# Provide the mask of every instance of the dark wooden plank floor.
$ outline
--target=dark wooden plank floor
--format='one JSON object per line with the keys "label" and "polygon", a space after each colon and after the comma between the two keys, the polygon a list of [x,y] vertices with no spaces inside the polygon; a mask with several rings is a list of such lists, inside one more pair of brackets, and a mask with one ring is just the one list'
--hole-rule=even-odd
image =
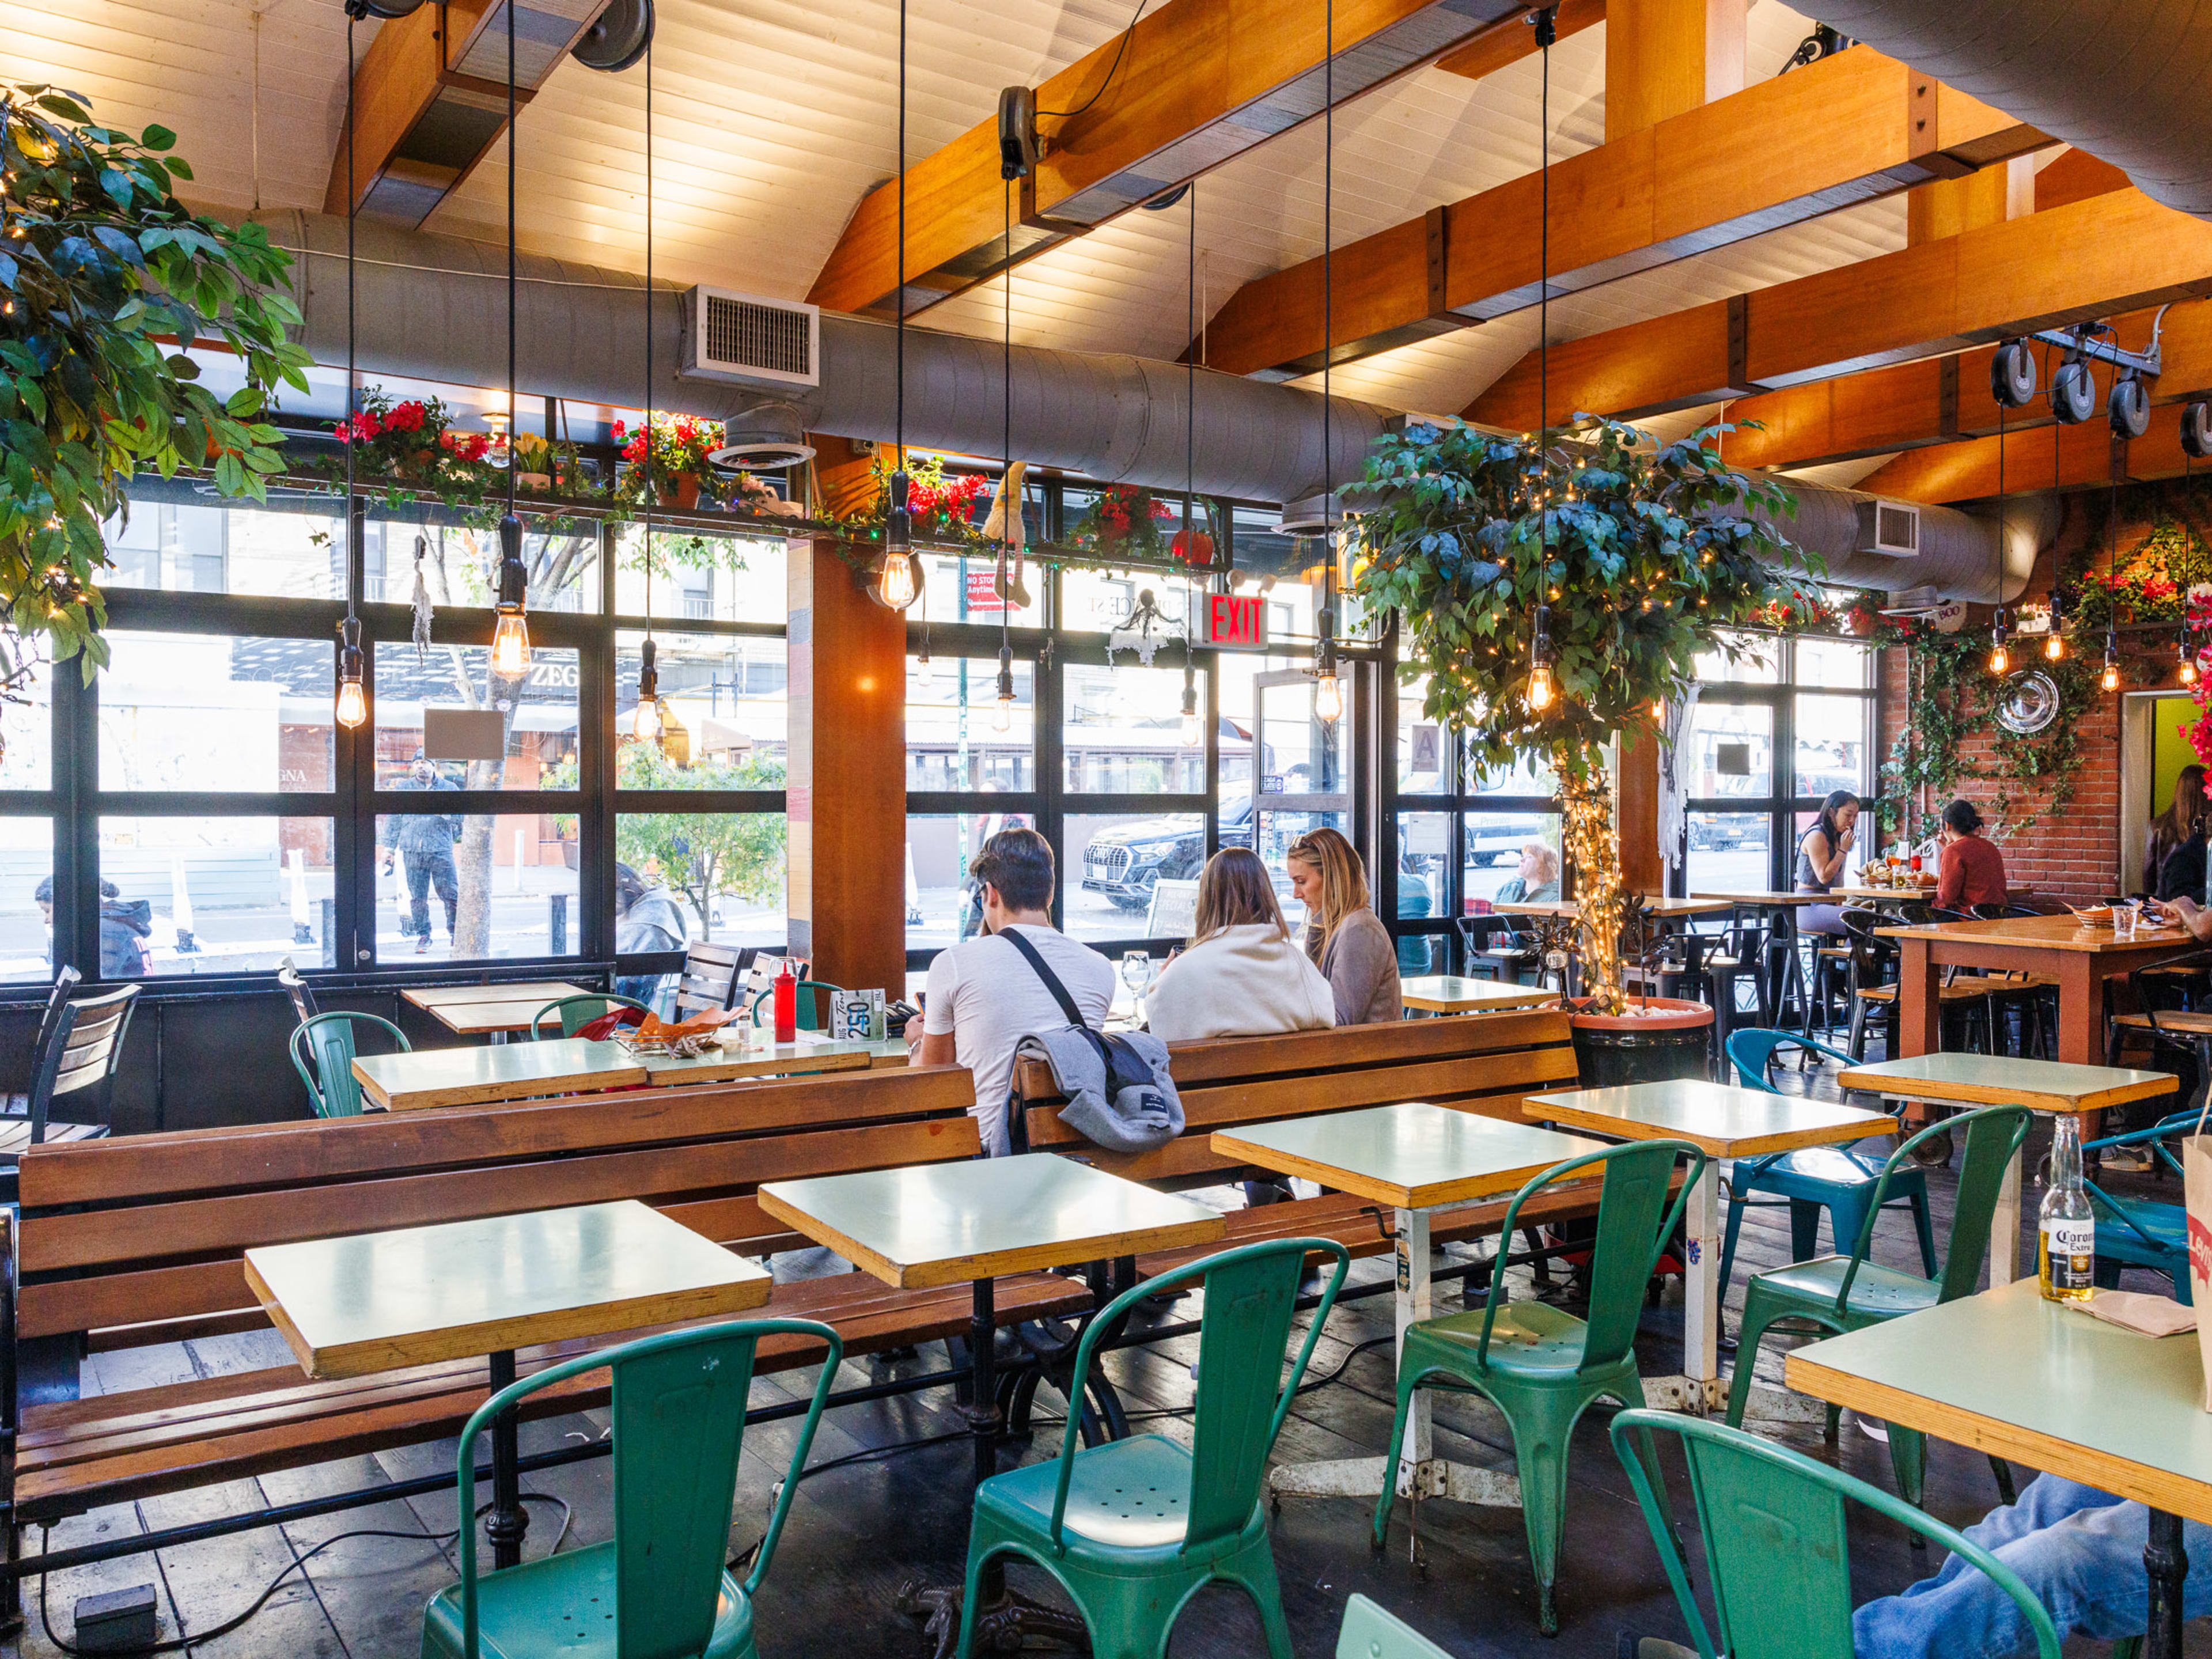
{"label": "dark wooden plank floor", "polygon": [[[1408,1565],[1405,1505],[1399,1506],[1386,1555],[1369,1552],[1369,1506],[1345,1500],[1289,1500],[1274,1522],[1275,1552],[1289,1620],[1300,1656],[1331,1655],[1346,1597],[1360,1591],[1401,1613],[1456,1655],[1611,1659],[1622,1626],[1678,1638],[1682,1633],[1632,1493],[1609,1449],[1601,1410],[1586,1419],[1573,1447],[1572,1490],[1560,1571],[1561,1635],[1540,1638],[1520,1512],[1430,1503],[1422,1509],[1426,1575]],[[904,1449],[959,1427],[943,1394],[844,1407],[823,1421],[811,1461],[852,1459],[805,1480],[758,1611],[764,1659],[917,1659],[926,1650],[915,1626],[895,1611],[902,1584],[958,1577],[968,1531],[969,1449],[960,1438]],[[455,1572],[451,1541],[419,1536],[347,1539],[313,1558],[242,1628],[188,1650],[227,1659],[409,1659],[419,1651],[420,1608]],[[435,1534],[454,1524],[451,1498],[407,1500],[54,1576],[48,1595],[54,1627],[65,1641],[78,1597],[133,1583],[156,1585],[166,1638],[209,1630],[241,1611],[282,1568],[337,1534],[361,1528]],[[1276,1455],[1299,1461],[1378,1454],[1389,1431],[1394,1371],[1388,1344],[1354,1353],[1359,1343],[1390,1334],[1390,1299],[1380,1296],[1340,1310],[1316,1349],[1312,1376],[1340,1375],[1297,1403]],[[452,1468],[450,1442],[106,1510],[58,1525],[55,1546]],[[88,1392],[288,1361],[279,1339],[264,1332],[191,1343],[140,1355],[96,1355],[84,1371]],[[609,1463],[597,1460],[534,1476],[531,1553],[566,1528],[566,1546],[603,1540],[610,1530]],[[1194,1337],[1115,1354],[1109,1366],[1133,1412],[1161,1412],[1141,1429],[1187,1437]],[[1263,1651],[1257,1620],[1239,1592],[1204,1591],[1187,1611],[1170,1644],[1174,1659],[1237,1659]],[[793,1443],[793,1425],[775,1423],[748,1437],[732,1538],[739,1550],[757,1538]],[[1956,1525],[1970,1523],[1996,1501],[1988,1467],[1980,1456],[1941,1444],[1931,1449],[1929,1507]],[[1854,1577],[1863,1597],[1889,1592],[1935,1568],[1893,1526],[1863,1519],[1854,1539]],[[1479,1402],[1439,1400],[1438,1449],[1460,1461],[1510,1468],[1512,1456],[1501,1418]],[[1888,1488],[1887,1449],[1847,1419],[1833,1449],[1814,1428],[1774,1430],[1782,1439]],[[1676,1287],[1645,1316],[1638,1352],[1647,1374],[1680,1370],[1680,1299]],[[1750,1212],[1729,1306],[1739,1307],[1745,1271],[1788,1258],[1784,1212]],[[526,1428],[525,1449],[601,1433],[605,1419],[589,1413]],[[37,1583],[28,1585],[29,1628],[12,1653],[43,1659],[58,1651],[40,1630]],[[1904,1221],[1884,1218],[1876,1255],[1907,1265],[1916,1255]],[[1939,1242],[1948,1231],[1952,1179],[1940,1171],[1930,1181]],[[1046,1425],[1006,1461],[1052,1456],[1060,1429]],[[785,1399],[811,1380],[797,1375],[758,1382],[757,1400]],[[780,1260],[784,1275],[834,1270],[823,1252]],[[863,1360],[845,1368],[855,1385],[899,1369]],[[2212,1656],[2212,1632],[2192,1629],[2189,1652]],[[1759,1356],[1760,1376],[1779,1381],[1778,1352]],[[1050,1595],[1041,1574],[1016,1572],[1021,1588]],[[1387,1275],[1380,1261],[1356,1267],[1363,1283]],[[2075,1644],[2068,1653],[2102,1653],[2100,1644]]]}

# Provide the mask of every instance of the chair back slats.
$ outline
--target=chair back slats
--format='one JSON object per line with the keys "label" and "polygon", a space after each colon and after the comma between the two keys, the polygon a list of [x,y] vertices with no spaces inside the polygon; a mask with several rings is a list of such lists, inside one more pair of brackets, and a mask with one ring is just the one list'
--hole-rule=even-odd
{"label": "chair back slats", "polygon": [[719,1328],[714,1340],[623,1355],[613,1364],[611,1413],[617,1453],[614,1476],[617,1659],[686,1659],[704,1650],[715,1619],[722,1563],[726,1557],[757,1339],[751,1329],[741,1325]]}
{"label": "chair back slats", "polygon": [[293,959],[289,955],[282,958],[276,976],[279,985],[284,989],[293,1006],[299,1022],[303,1024],[320,1012],[311,990],[301,977]]}
{"label": "chair back slats", "polygon": [[1732,1659],[1853,1659],[1846,1512],[1841,1495],[1814,1487],[1793,1470],[1727,1443],[1696,1440],[1686,1447],[1718,1620]]}
{"label": "chair back slats", "polygon": [[33,1050],[33,1070],[37,1065],[37,1057],[43,1055],[60,1021],[63,1009],[67,1006],[75,989],[81,983],[82,975],[75,967],[64,966],[58,970],[40,1025]]}
{"label": "chair back slats", "polygon": [[1974,1294],[1989,1247],[1990,1225],[2011,1162],[2026,1139],[2032,1115],[2024,1107],[1999,1107],[1982,1109],[1950,1121],[1954,1130],[1963,1121],[1967,1132],[1947,1247],[1939,1300],[1946,1302]]}
{"label": "chair back slats", "polygon": [[679,1017],[691,1013],[726,1010],[734,1006],[747,970],[757,951],[755,947],[736,947],[702,941],[688,945],[684,971],[676,988],[674,1006]]}
{"label": "chair back slats", "polygon": [[1271,1427],[1281,1389],[1281,1364],[1304,1267],[1304,1252],[1287,1250],[1224,1262],[1205,1275],[1193,1449],[1193,1478],[1184,1547],[1200,1547],[1239,1533],[1249,1522],[1272,1443]]}
{"label": "chair back slats", "polygon": [[[1711,1420],[1639,1409],[1620,1413],[1608,1429],[1698,1653],[1737,1659],[1851,1659],[1854,1654],[1847,1504],[1873,1510],[1960,1559],[1952,1564],[1989,1576],[2014,1603],[2032,1633],[2038,1659],[2059,1659],[2060,1644],[2050,1614],[2019,1577],[1990,1552],[1896,1496],[1772,1442]],[[1708,1627],[1667,1499],[1656,1442],[1663,1436],[1679,1443],[1687,1466],[1717,1629]]]}
{"label": "chair back slats", "polygon": [[1658,1140],[1610,1148],[1605,1157],[1602,1189],[1589,1270],[1589,1294],[1583,1353],[1578,1369],[1587,1371],[1610,1366],[1631,1352],[1640,1320],[1645,1288],[1674,1224],[1672,1180],[1679,1144]]}
{"label": "chair back slats", "polygon": [[295,1029],[288,1042],[292,1063],[306,1085],[312,1107],[319,1118],[357,1117],[363,1114],[360,1084],[351,1068],[358,1052],[355,1035],[356,1024],[380,1028],[390,1035],[399,1052],[411,1052],[411,1045],[398,1027],[374,1014],[344,1011],[312,1016]]}
{"label": "chair back slats", "polygon": [[52,1102],[107,1083],[113,1075],[139,988],[130,985],[110,994],[67,1003],[61,1008],[33,1080],[29,1105],[31,1145],[42,1145]]}

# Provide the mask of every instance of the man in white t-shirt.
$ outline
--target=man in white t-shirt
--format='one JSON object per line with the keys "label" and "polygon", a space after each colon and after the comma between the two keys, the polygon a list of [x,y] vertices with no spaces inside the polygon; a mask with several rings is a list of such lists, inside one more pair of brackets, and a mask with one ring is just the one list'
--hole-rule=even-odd
{"label": "man in white t-shirt", "polygon": [[1025,1036],[1067,1024],[1061,1005],[1024,954],[1000,934],[1016,927],[1055,975],[1092,1029],[1101,1028],[1111,1005],[1115,977],[1107,957],[1057,932],[1048,920],[1057,877],[1050,843],[1033,829],[1008,829],[990,837],[969,868],[978,885],[985,934],[943,951],[932,962],[926,987],[926,1022],[914,1056],[918,1065],[959,1064],[974,1074],[976,1115],[987,1156],[1006,1156],[1010,1149],[1006,1110],[1016,1049]]}

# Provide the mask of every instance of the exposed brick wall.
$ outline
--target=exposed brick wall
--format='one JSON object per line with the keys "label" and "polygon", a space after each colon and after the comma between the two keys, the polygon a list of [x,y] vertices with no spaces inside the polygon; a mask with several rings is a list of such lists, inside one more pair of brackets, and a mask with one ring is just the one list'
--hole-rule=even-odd
{"label": "exposed brick wall", "polygon": [[[2066,806],[2002,842],[2008,873],[2013,882],[2065,900],[2085,901],[2112,896],[2119,867],[2120,750],[2118,696],[2099,696],[2082,722],[2083,763],[2075,776],[2074,797]],[[2089,492],[2064,495],[2063,520],[2054,544],[2039,559],[2024,598],[2039,602],[2047,599],[2057,560],[2074,558],[2083,547],[2103,548],[2108,515],[2106,496]],[[1908,714],[1908,653],[1902,647],[1882,653],[1879,755],[1886,759]],[[2118,542],[2123,556],[2145,537],[2168,492],[2140,490],[2122,495]],[[1993,739],[1977,736],[1966,744],[1966,758],[1986,763],[1996,749]],[[2014,790],[2015,817],[2042,805],[2049,795]],[[1961,791],[1987,809],[1995,786],[1976,781]],[[1976,607],[1966,627],[1985,633],[1990,619],[1988,609]],[[1907,802],[1911,818],[1943,802]],[[2139,674],[2132,689],[2144,689]]]}

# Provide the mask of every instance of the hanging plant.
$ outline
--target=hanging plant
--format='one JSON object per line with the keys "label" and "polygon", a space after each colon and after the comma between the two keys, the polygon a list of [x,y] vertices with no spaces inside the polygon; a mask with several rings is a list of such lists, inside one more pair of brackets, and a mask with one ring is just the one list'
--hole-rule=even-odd
{"label": "hanging plant", "polygon": [[696,507],[712,471],[709,455],[722,446],[722,424],[683,414],[653,416],[649,428],[631,428],[618,420],[613,427],[613,437],[622,446],[621,458],[629,464],[618,492],[623,500],[646,501],[648,489],[658,505],[689,511]]}
{"label": "hanging plant", "polygon": [[[253,222],[234,227],[189,212],[172,192],[192,171],[169,151],[175,135],[156,125],[133,137],[93,123],[85,98],[41,85],[0,85],[0,605],[8,634],[46,640],[57,660],[82,653],[87,680],[106,657],[96,574],[109,564],[100,526],[127,510],[126,488],[137,472],[204,465],[221,494],[265,500],[266,477],[282,471],[281,433],[258,418],[279,384],[306,392],[308,354],[284,332],[302,319],[283,289],[291,258]],[[198,383],[199,367],[185,349],[202,339],[234,353],[245,384],[225,398]],[[0,665],[15,678],[29,656],[21,641],[0,641]]]}
{"label": "hanging plant", "polygon": [[[1729,636],[1778,603],[1801,610],[1809,588],[1777,567],[1805,559],[1772,526],[1791,506],[1781,486],[1729,470],[1718,453],[1718,427],[1660,447],[1633,427],[1603,420],[1571,438],[1555,434],[1550,446],[1417,422],[1376,443],[1363,483],[1346,491],[1365,563],[1352,586],[1370,605],[1400,612],[1404,676],[1428,678],[1425,717],[1467,733],[1473,766],[1504,770],[1530,752],[1547,756],[1561,781],[1566,846],[1577,870],[1594,1012],[1617,1013],[1626,1002],[1618,948],[1623,900],[1606,770],[1606,744],[1655,738],[1654,705],[1680,696],[1694,682],[1699,653],[1744,654]],[[1558,697],[1547,707],[1530,706],[1534,618],[1544,606]]]}
{"label": "hanging plant", "polygon": [[[1165,556],[1170,550],[1168,521],[1179,519],[1178,512],[1144,487],[1115,483],[1103,489],[1066,534],[1070,546],[1113,557],[1155,558]],[[1197,562],[1183,555],[1186,562]]]}

